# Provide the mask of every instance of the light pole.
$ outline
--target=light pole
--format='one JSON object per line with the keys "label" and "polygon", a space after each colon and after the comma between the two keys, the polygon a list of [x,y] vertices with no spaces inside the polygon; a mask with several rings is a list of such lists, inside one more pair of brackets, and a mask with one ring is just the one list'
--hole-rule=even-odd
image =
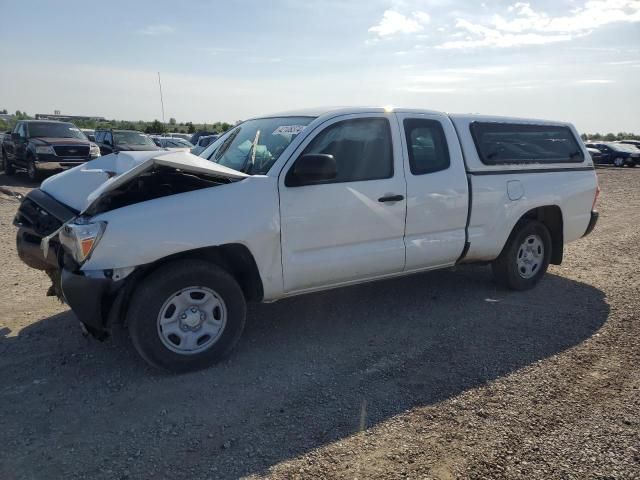
{"label": "light pole", "polygon": [[160,97],[162,113],[162,120],[163,126],[165,123],[165,117],[163,99],[162,87],[161,83],[160,72],[158,72],[158,79],[159,85]]}

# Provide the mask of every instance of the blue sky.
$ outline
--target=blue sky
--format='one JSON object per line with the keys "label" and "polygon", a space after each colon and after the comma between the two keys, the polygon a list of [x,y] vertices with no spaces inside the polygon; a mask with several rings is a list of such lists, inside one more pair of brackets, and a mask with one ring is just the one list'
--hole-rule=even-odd
{"label": "blue sky", "polygon": [[162,73],[166,115],[181,121],[232,121],[270,112],[321,105],[391,105],[442,110],[537,117],[572,121],[583,131],[640,131],[640,0],[585,0],[467,2],[459,0],[267,1],[242,0],[231,2],[197,0],[177,2],[149,1],[56,2],[0,0],[3,21],[0,31],[0,108],[38,113],[60,110],[64,113],[102,115],[110,118],[150,120],[161,116],[156,72]]}

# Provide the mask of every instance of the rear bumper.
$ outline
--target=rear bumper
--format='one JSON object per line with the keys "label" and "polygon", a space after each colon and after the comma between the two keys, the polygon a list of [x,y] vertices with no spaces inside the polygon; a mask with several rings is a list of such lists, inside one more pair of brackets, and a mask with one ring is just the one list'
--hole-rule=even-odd
{"label": "rear bumper", "polygon": [[596,225],[599,217],[599,213],[596,211],[591,211],[591,216],[590,221],[584,234],[583,237],[588,235],[592,232]]}

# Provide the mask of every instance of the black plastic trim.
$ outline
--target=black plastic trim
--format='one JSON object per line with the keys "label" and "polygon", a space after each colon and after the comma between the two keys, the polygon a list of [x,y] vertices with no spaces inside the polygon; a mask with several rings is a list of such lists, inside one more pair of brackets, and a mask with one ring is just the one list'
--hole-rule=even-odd
{"label": "black plastic trim", "polygon": [[45,192],[40,189],[33,189],[25,198],[29,199],[51,214],[63,223],[69,220],[78,214],[78,212],[63,204]]}
{"label": "black plastic trim", "polygon": [[467,254],[470,248],[470,242],[466,241],[462,252],[458,259],[456,260],[455,264],[457,265],[461,263],[463,261]]}
{"label": "black plastic trim", "polygon": [[549,173],[569,172],[586,171],[595,171],[594,167],[590,166],[591,167],[569,167],[547,168],[525,169],[507,169],[493,170],[471,171],[466,172],[470,175],[478,176],[491,175],[504,175],[511,174],[515,175],[522,174]]}
{"label": "black plastic trim", "polygon": [[115,295],[125,283],[125,280],[114,281],[109,278],[93,278],[85,276],[81,272],[77,273],[72,272],[65,267],[61,271],[61,285],[65,299],[77,317],[87,328],[90,333],[99,339],[104,339],[108,334],[110,326],[107,321],[112,300]]}
{"label": "black plastic trim", "polygon": [[596,211],[591,211],[591,216],[590,221],[584,234],[583,233],[583,237],[589,235],[594,229],[597,223],[599,217],[599,213]]}

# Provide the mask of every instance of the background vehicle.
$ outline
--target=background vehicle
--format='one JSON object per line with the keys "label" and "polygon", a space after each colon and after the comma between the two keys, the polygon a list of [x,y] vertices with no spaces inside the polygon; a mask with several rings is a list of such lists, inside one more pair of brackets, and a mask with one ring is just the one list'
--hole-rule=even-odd
{"label": "background vehicle", "polygon": [[207,131],[198,131],[192,135],[189,141],[194,145],[197,145],[198,143],[199,138],[205,136],[217,135],[217,132]]}
{"label": "background vehicle", "polygon": [[174,132],[172,133],[167,133],[164,135],[165,137],[180,138],[189,142],[192,137],[192,134],[184,133],[178,133]]}
{"label": "background vehicle", "polygon": [[[9,130],[5,132],[0,132],[0,149],[2,145],[2,144],[4,141],[5,137],[10,137],[11,133],[11,130]],[[0,161],[3,164],[0,164],[0,169],[4,169],[4,162],[2,162],[2,158],[1,151],[0,153]]]}
{"label": "background vehicle", "polygon": [[220,135],[211,135],[207,136],[201,136],[198,140],[198,144],[191,149],[191,153],[195,155],[199,155],[203,151],[212,143],[220,137]]}
{"label": "background vehicle", "polygon": [[117,151],[148,151],[159,150],[159,148],[148,135],[141,132],[130,130],[107,130],[97,129],[95,134],[96,138],[96,142],[103,156]]}
{"label": "background vehicle", "polygon": [[156,144],[165,149],[175,151],[189,151],[193,148],[193,144],[181,138],[175,137],[157,137],[154,141]]}
{"label": "background vehicle", "polygon": [[627,144],[632,145],[640,149],[640,140],[621,140],[616,143]]}
{"label": "background vehicle", "polygon": [[[94,335],[105,338],[114,319],[126,318],[133,344],[144,359],[154,366],[180,371],[204,367],[229,354],[244,328],[246,301],[272,301],[299,294],[473,262],[490,262],[497,283],[517,291],[532,288],[544,275],[550,263],[561,264],[564,244],[588,234],[596,225],[597,180],[592,162],[572,124],[474,115],[448,115],[431,111],[354,108],[314,112],[310,111],[249,120],[233,128],[198,157],[182,152],[127,152],[93,161],[89,166],[60,174],[26,196],[17,214],[19,256],[29,265],[60,271],[62,292],[77,316]],[[57,220],[40,227],[38,212],[50,212]]]}
{"label": "background vehicle", "polygon": [[80,129],[90,141],[95,142],[95,130],[93,129],[81,128],[83,129]]}
{"label": "background vehicle", "polygon": [[73,167],[100,156],[100,149],[88,139],[74,124],[65,122],[36,120],[26,120],[18,122],[10,135],[5,135],[2,142],[2,163],[6,174],[11,175],[18,169],[26,170],[30,180],[35,181],[45,172],[54,172]]}
{"label": "background vehicle", "polygon": [[640,151],[632,145],[612,142],[590,142],[585,145],[590,148],[597,148],[601,153],[600,163],[605,164],[612,164],[618,167],[622,167],[626,165],[634,168],[640,161]]}
{"label": "background vehicle", "polygon": [[593,161],[597,164],[597,163],[601,163],[602,155],[602,154],[599,150],[595,148],[587,147],[587,150]]}

